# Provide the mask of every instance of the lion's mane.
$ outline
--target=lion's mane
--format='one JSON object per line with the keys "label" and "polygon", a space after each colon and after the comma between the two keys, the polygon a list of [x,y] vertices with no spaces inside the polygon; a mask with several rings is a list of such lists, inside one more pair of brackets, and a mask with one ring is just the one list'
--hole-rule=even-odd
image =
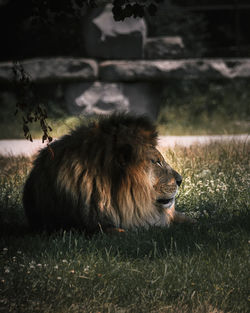
{"label": "lion's mane", "polygon": [[52,143],[49,148],[41,150],[36,160],[24,187],[23,202],[27,217],[30,224],[36,230],[42,229],[55,230],[53,229],[76,227],[91,233],[101,228],[115,227],[128,228],[146,225],[150,221],[159,219],[159,213],[154,206],[155,200],[155,193],[150,175],[150,162],[145,158],[149,149],[156,146],[157,140],[157,133],[154,125],[147,119],[143,117],[135,117],[124,114],[116,114],[106,118],[102,118],[86,126],[82,126],[71,133]]}

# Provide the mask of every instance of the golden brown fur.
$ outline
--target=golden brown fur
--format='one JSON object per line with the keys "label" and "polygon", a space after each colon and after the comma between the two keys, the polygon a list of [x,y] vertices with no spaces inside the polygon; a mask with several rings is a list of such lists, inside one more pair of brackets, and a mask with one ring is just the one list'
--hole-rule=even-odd
{"label": "golden brown fur", "polygon": [[171,221],[188,221],[188,218],[174,210],[174,198],[181,181],[181,176],[169,166],[156,148],[157,136],[155,127],[145,118],[120,114],[101,119],[87,126],[82,126],[74,131],[51,144],[52,154],[49,148],[42,149],[35,162],[34,166],[28,178],[24,188],[23,203],[29,223],[36,230],[46,229],[51,230],[62,228],[78,228],[90,233],[100,230],[116,229],[120,231],[131,228],[154,226],[168,226]]}

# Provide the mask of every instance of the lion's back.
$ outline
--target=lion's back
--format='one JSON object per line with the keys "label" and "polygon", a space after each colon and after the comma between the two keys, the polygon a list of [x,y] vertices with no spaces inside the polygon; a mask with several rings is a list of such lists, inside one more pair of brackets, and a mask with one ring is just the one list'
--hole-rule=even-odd
{"label": "lion's back", "polygon": [[[80,190],[66,190],[58,187],[58,179],[63,172],[63,179],[67,182],[72,176],[72,169],[71,165],[76,157],[77,138],[73,138],[76,136],[66,136],[40,151],[39,155],[34,162],[34,166],[29,175],[24,186],[23,195],[23,204],[28,221],[31,227],[35,230],[53,230],[63,228],[69,228],[74,227],[78,228],[78,224],[82,223],[79,219],[79,212],[76,212],[80,205],[75,202],[73,206],[72,193],[78,194]],[[72,184],[71,187],[77,189],[77,184]]]}

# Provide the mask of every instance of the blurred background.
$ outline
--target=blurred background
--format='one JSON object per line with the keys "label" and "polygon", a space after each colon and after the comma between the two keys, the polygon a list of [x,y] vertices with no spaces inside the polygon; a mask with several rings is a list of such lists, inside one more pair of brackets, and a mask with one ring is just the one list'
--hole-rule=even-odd
{"label": "blurred background", "polygon": [[[52,129],[53,137],[60,136],[89,116],[104,114],[108,114],[114,111],[128,111],[149,116],[157,123],[160,133],[164,135],[231,134],[250,133],[250,2],[246,0],[194,0],[134,1],[116,0],[112,3],[107,1],[66,1],[0,0],[0,27],[1,45],[0,68],[0,138],[23,138],[23,125],[29,125],[33,136],[39,138],[42,133],[41,126],[30,119],[37,112],[37,107],[45,108],[45,118]],[[15,116],[16,104],[18,111]]]}

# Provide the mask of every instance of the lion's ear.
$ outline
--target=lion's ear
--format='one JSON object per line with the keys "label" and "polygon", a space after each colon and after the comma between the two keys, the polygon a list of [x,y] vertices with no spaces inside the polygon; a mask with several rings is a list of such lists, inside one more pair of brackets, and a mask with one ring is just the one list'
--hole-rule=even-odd
{"label": "lion's ear", "polygon": [[142,140],[142,142],[155,146],[157,145],[157,139],[158,135],[156,130],[154,128],[153,130],[139,129],[138,132],[138,138],[139,136]]}

